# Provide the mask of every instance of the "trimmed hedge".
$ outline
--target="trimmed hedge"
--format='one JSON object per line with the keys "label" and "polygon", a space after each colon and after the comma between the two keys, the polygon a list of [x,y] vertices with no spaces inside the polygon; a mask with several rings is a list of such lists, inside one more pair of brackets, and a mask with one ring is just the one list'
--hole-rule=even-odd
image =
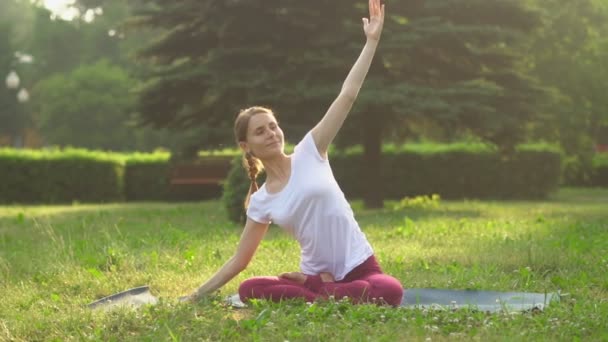
{"label": "trimmed hedge", "polygon": [[61,151],[18,151],[10,149],[0,149],[0,203],[52,203],[78,201],[93,202],[119,201],[123,199],[123,160],[110,154],[74,149],[69,149]]}
{"label": "trimmed hedge", "polygon": [[[532,199],[545,197],[558,187],[561,174],[561,154],[556,149],[543,146],[524,145],[511,157],[502,157],[494,147],[481,144],[469,145],[407,145],[403,148],[385,147],[380,167],[381,178],[377,180],[369,180],[365,178],[361,148],[353,148],[346,151],[334,151],[330,155],[333,173],[348,199],[362,198],[365,190],[365,182],[374,181],[381,190],[385,199],[398,199],[423,195],[438,194],[443,198],[456,199],[463,198]],[[223,201],[231,219],[238,222],[243,220],[243,200],[248,188],[249,182],[239,159],[235,159],[230,175],[225,184]]]}
{"label": "trimmed hedge", "polygon": [[[52,203],[78,201],[89,202],[165,200],[182,200],[216,198],[222,194],[227,207],[241,208],[249,184],[240,162],[240,156],[235,157],[233,152],[221,154],[207,153],[200,156],[202,160],[225,163],[232,161],[232,169],[223,187],[212,185],[193,186],[189,185],[173,186],[169,185],[170,157],[169,153],[143,154],[120,154],[69,149],[61,151],[37,151],[0,149],[0,203]],[[445,198],[542,198],[557,187],[560,176],[561,154],[557,150],[541,146],[522,146],[513,157],[507,158],[500,157],[494,147],[481,144],[451,145],[409,145],[403,147],[385,146],[380,167],[382,176],[378,183],[386,199],[400,199],[406,196],[438,194]],[[360,146],[343,151],[332,151],[330,159],[336,178],[349,198],[362,198],[365,178],[362,174],[362,151]],[[596,169],[594,180],[598,185],[608,186],[608,156],[593,163]],[[235,214],[234,219],[242,218],[242,212]]]}
{"label": "trimmed hedge", "polygon": [[[126,160],[125,170],[125,196],[127,201],[178,201],[197,200],[215,198],[219,198],[222,193],[222,185],[211,184],[205,185],[170,185],[171,164],[170,155],[166,153],[158,153],[156,154],[133,154],[128,156]],[[220,151],[215,153],[205,152],[200,153],[198,163],[207,164],[221,164],[217,167],[229,169],[225,165],[230,163],[234,155],[233,151]]]}
{"label": "trimmed hedge", "polygon": [[130,155],[127,159],[125,165],[125,185],[124,192],[126,201],[142,201],[167,200],[169,197],[169,175],[170,169],[169,162],[170,154],[156,153],[158,154],[140,154]]}
{"label": "trimmed hedge", "polygon": [[608,153],[598,153],[593,160],[593,173],[591,178],[591,182],[592,186],[608,187]]}
{"label": "trimmed hedge", "polygon": [[[524,145],[511,157],[500,156],[494,147],[481,144],[473,145],[408,145],[400,149],[384,149],[380,173],[382,177],[378,185],[386,199],[399,199],[405,196],[415,196],[431,194],[438,194],[444,198],[543,198],[559,186],[561,158],[559,151],[544,146]],[[364,187],[363,163],[361,150],[353,150],[343,153],[338,153],[330,156],[335,176],[347,196],[357,198],[363,197]]]}

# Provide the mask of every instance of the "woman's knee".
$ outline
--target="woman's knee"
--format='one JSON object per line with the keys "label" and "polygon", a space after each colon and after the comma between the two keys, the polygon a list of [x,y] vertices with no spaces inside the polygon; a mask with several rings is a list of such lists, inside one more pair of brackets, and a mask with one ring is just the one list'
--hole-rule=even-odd
{"label": "woman's knee", "polygon": [[403,287],[399,280],[391,276],[384,274],[371,276],[368,280],[372,286],[372,290],[370,296],[374,298],[381,303],[385,303],[394,306],[398,306],[401,304],[403,296]]}
{"label": "woman's knee", "polygon": [[248,299],[255,298],[257,297],[256,290],[262,287],[267,287],[279,283],[278,277],[255,277],[246,280],[242,282],[239,286],[238,292],[241,300],[244,301]]}
{"label": "woman's knee", "polygon": [[251,278],[244,281],[239,285],[238,293],[241,300],[244,301],[252,297],[253,295],[253,289],[256,285],[256,280],[255,278]]}

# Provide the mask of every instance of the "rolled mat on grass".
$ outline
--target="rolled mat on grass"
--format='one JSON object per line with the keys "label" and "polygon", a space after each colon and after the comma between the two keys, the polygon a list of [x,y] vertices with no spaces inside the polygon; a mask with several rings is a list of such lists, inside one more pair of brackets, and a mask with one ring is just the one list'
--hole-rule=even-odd
{"label": "rolled mat on grass", "polygon": [[[560,294],[555,292],[547,293],[505,292],[474,290],[428,289],[405,289],[401,307],[408,308],[416,308],[440,310],[470,309],[487,312],[516,312],[536,310],[542,310],[551,303],[560,301]],[[158,303],[158,299],[150,293],[148,286],[142,286],[118,293],[98,300],[89,304],[88,307],[92,309],[110,309],[118,307],[137,307],[148,304],[153,305]],[[227,303],[236,308],[243,308],[248,306],[240,300],[237,293],[226,298]]]}

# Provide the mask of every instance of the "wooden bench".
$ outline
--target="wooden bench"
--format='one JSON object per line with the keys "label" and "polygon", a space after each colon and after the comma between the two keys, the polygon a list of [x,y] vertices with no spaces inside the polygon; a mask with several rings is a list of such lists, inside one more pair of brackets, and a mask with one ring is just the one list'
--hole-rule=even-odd
{"label": "wooden bench", "polygon": [[218,160],[205,161],[194,163],[180,163],[173,166],[170,173],[170,185],[220,185],[226,178],[230,170],[230,160]]}

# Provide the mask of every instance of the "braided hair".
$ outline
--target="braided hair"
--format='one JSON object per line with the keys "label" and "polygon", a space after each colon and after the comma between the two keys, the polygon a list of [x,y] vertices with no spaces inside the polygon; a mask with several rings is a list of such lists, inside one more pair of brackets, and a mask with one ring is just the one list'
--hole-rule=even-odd
{"label": "braided hair", "polygon": [[[274,113],[268,108],[258,106],[254,106],[240,111],[235,121],[234,132],[237,144],[241,142],[247,142],[247,134],[250,118],[257,114],[266,113],[274,116]],[[245,209],[247,209],[251,195],[258,190],[257,177],[263,170],[263,165],[260,159],[256,158],[250,151],[243,154],[243,167],[247,170],[250,181],[251,181],[248,194],[245,199],[244,204]]]}

